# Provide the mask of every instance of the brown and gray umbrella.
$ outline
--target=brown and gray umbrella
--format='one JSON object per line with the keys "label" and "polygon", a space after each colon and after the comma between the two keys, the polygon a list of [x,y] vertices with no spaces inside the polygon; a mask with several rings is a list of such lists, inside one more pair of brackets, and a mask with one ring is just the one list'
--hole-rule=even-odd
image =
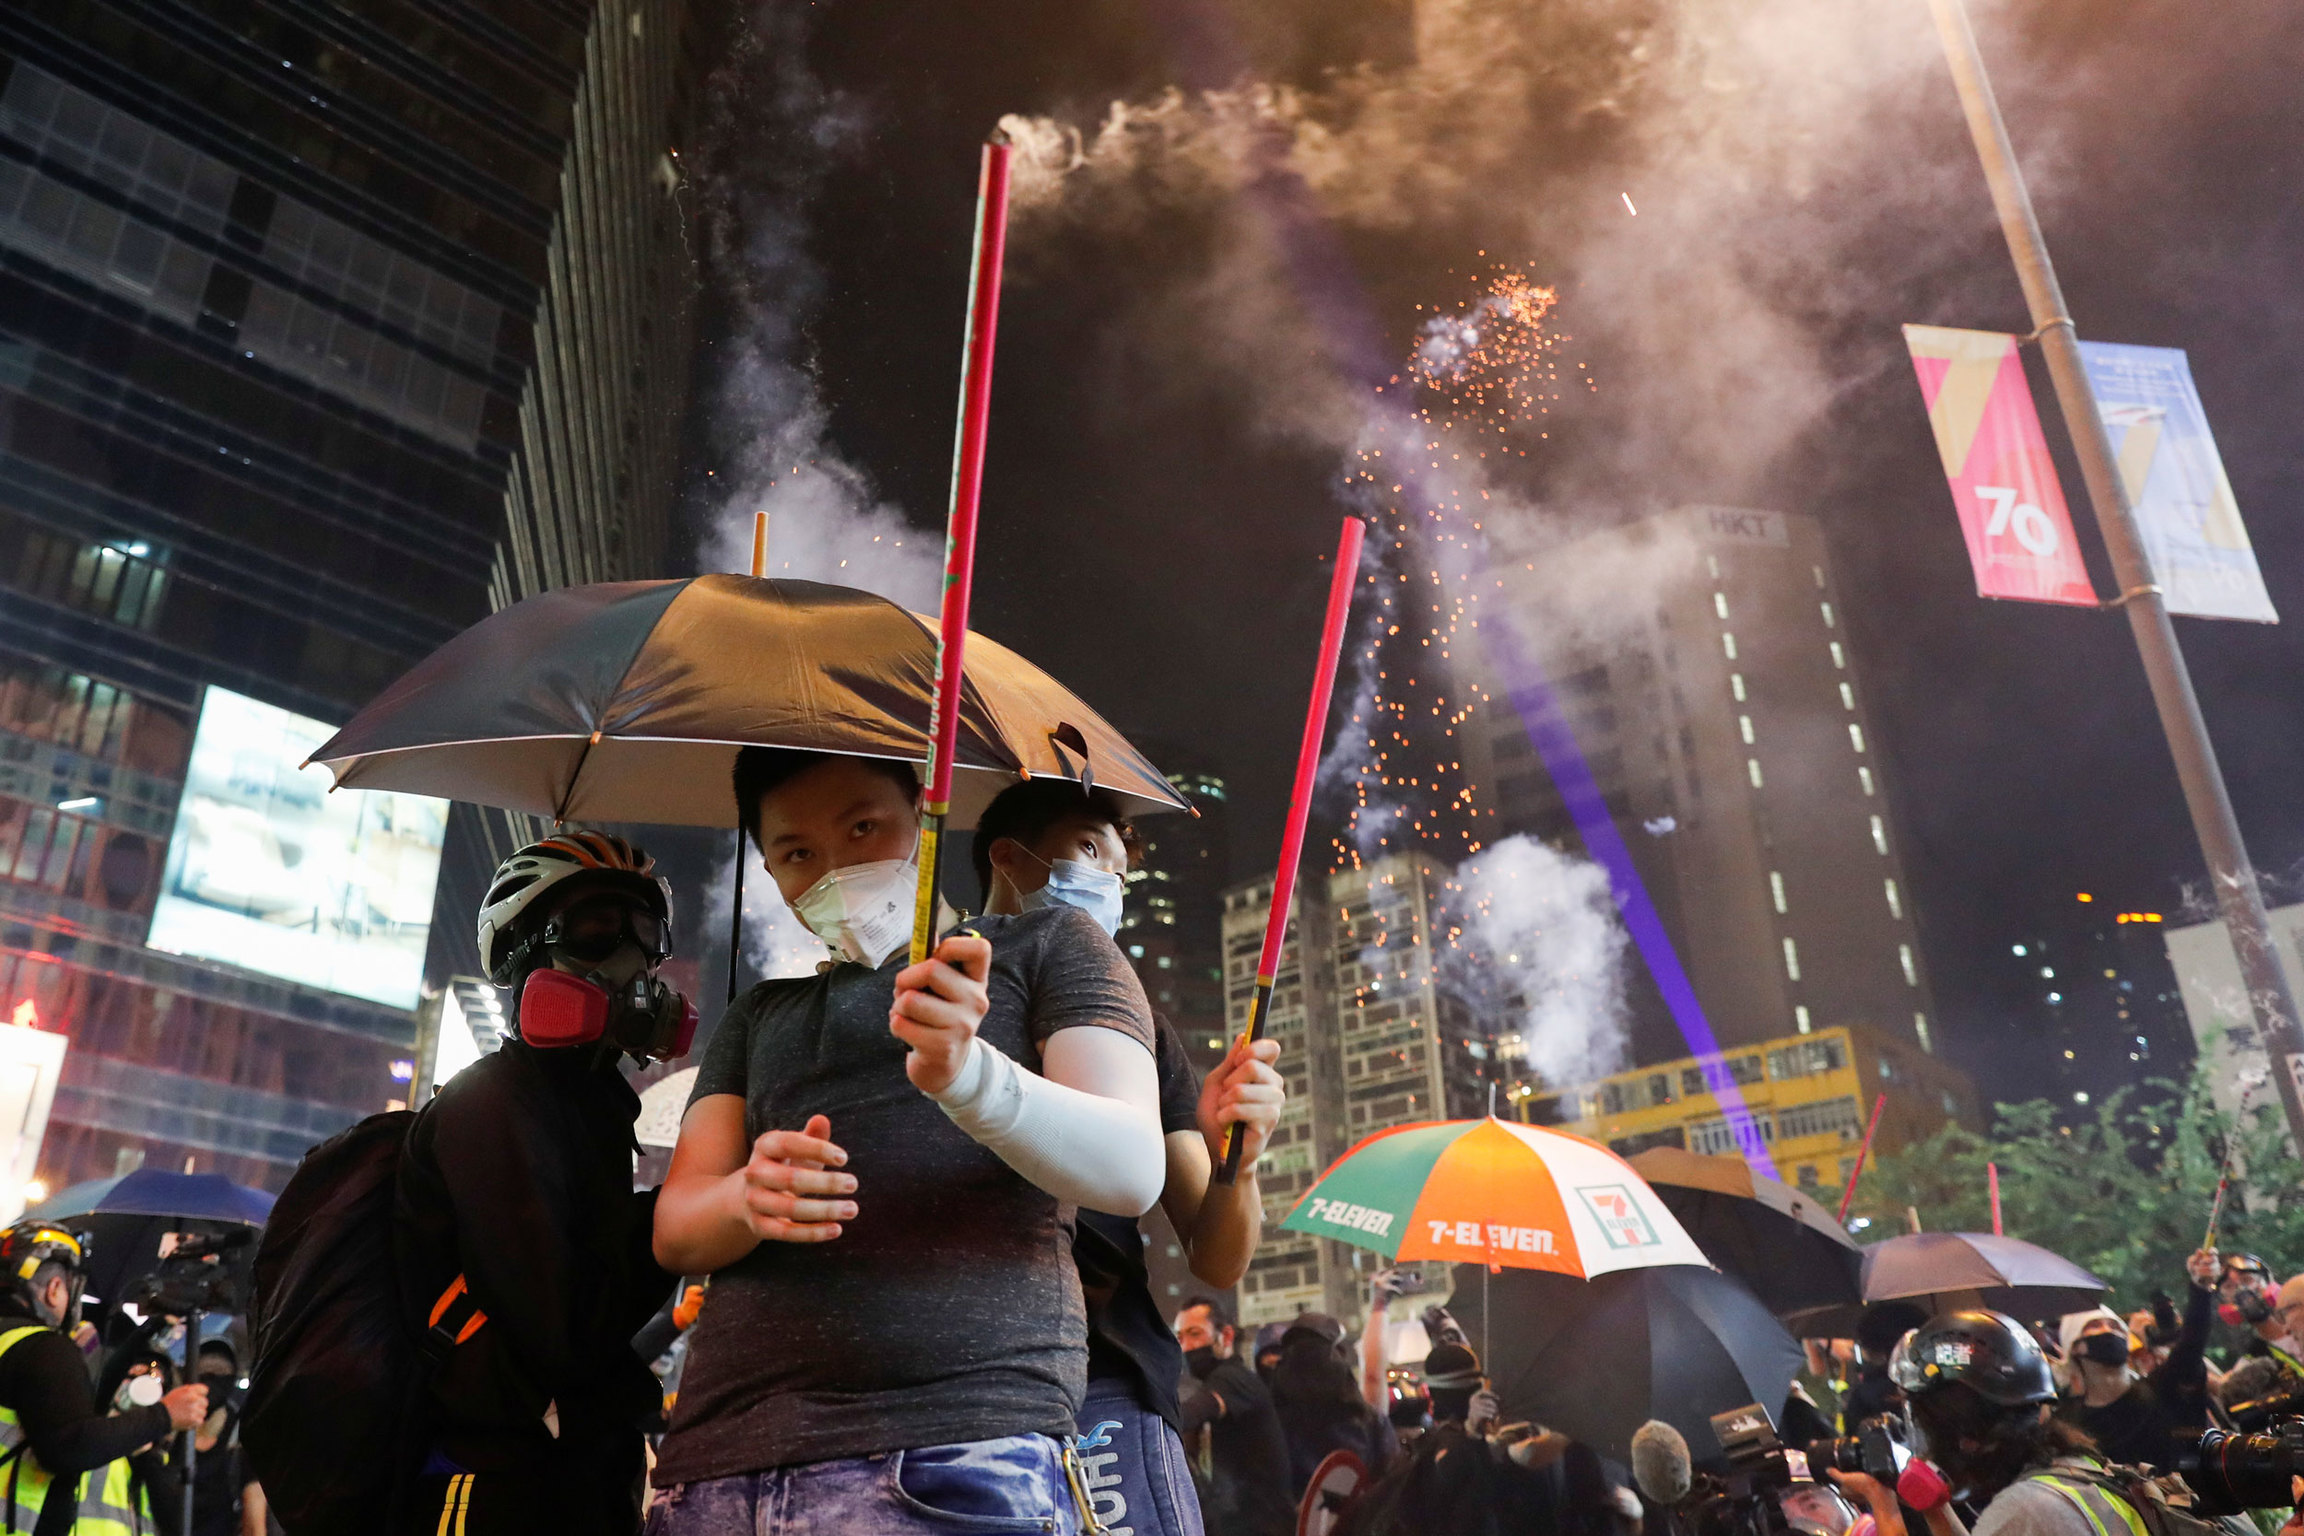
{"label": "brown and gray umbrella", "polygon": [[[811,582],[715,574],[680,580],[598,584],[550,590],[498,612],[456,637],[383,692],[314,755],[342,786],[448,797],[568,821],[734,826],[731,765],[742,745],[771,745],[912,761],[923,759],[936,653],[935,624],[871,593]],[[1134,813],[1188,808],[1159,772],[1099,715],[1045,673],[996,642],[971,634],[962,696],[953,823],[965,827],[999,790],[1027,775],[1086,780],[1115,794]]]}
{"label": "brown and gray umbrella", "polygon": [[1724,1271],[1739,1278],[1779,1319],[1825,1307],[1861,1307],[1861,1250],[1825,1207],[1801,1191],[1755,1171],[1741,1157],[1704,1155],[1666,1146],[1636,1153],[1628,1162],[1647,1180],[1707,1258]]}

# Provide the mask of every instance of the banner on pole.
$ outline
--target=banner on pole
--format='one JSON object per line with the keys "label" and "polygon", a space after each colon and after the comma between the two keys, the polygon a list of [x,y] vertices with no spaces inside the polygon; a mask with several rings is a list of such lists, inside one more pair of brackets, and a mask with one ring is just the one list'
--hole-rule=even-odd
{"label": "banner on pole", "polygon": [[2083,362],[2112,442],[2152,571],[2170,613],[2271,623],[2278,622],[2182,349],[2083,341],[2079,344]]}
{"label": "banner on pole", "polygon": [[2012,335],[1908,324],[1903,329],[1963,531],[1980,596],[2088,606],[2097,605]]}

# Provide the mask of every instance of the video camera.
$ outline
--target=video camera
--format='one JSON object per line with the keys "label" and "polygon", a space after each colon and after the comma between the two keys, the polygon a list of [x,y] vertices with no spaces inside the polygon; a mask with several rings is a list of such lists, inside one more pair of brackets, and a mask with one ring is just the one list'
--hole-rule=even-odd
{"label": "video camera", "polygon": [[180,1234],[154,1270],[136,1279],[125,1296],[149,1316],[184,1317],[197,1313],[235,1313],[245,1310],[238,1296],[240,1276],[229,1255],[253,1242],[256,1233],[252,1228],[236,1228],[214,1235]]}
{"label": "video camera", "polygon": [[1767,1409],[1757,1403],[1710,1418],[1711,1427],[1726,1456],[1726,1474],[1703,1474],[1678,1510],[1692,1536],[1841,1536],[1855,1520],[1854,1512],[1835,1491],[1812,1481],[1807,1457],[1782,1445]]}
{"label": "video camera", "polygon": [[1900,1415],[1883,1414],[1861,1421],[1850,1436],[1815,1442],[1808,1447],[1807,1458],[1812,1469],[1865,1474],[1893,1488],[1912,1459],[1905,1421]]}
{"label": "video camera", "polygon": [[2293,1479],[2304,1474],[2304,1418],[2286,1416],[2260,1432],[2236,1432],[2213,1428],[2200,1432],[2196,1440],[2181,1440],[2176,1469],[2203,1509],[2216,1514],[2238,1514],[2246,1510],[2297,1507]]}

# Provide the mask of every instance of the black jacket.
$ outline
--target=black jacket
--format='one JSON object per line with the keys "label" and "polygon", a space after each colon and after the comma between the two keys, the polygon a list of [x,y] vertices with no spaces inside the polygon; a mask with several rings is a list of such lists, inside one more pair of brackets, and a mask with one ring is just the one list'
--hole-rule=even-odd
{"label": "black jacket", "polygon": [[[412,1127],[399,1181],[395,1243],[404,1297],[423,1326],[434,1301],[460,1272],[488,1321],[450,1354],[431,1387],[435,1450],[462,1469],[481,1473],[576,1465],[597,1472],[639,1465],[641,1428],[660,1407],[658,1383],[630,1344],[673,1282],[650,1252],[654,1194],[631,1189],[638,1097],[616,1069],[587,1049],[538,1050],[512,1039],[444,1085]],[[547,1406],[557,1413],[558,1437],[546,1427]]]}

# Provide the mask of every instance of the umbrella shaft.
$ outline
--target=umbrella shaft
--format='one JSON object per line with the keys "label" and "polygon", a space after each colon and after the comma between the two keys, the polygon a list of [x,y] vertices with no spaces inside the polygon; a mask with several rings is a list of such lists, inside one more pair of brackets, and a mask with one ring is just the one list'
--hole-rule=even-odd
{"label": "umbrella shaft", "polygon": [[[1236,1183],[1243,1154],[1243,1128],[1236,1121],[1228,1132],[1223,1160],[1215,1175],[1216,1182],[1226,1186]],[[1273,977],[1259,976],[1252,1007],[1247,1039],[1252,1043],[1262,1037],[1273,986]]]}

